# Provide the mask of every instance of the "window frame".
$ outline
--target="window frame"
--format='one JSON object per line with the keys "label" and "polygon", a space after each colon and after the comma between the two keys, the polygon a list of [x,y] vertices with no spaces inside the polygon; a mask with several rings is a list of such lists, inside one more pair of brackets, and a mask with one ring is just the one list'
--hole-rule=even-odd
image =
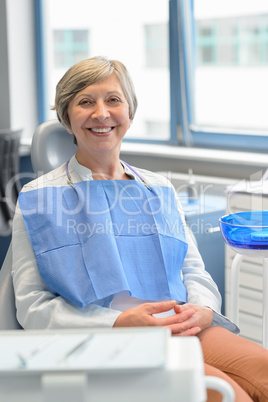
{"label": "window frame", "polygon": [[[268,130],[264,132],[239,130],[230,130],[220,127],[208,127],[194,125],[192,119],[194,114],[193,97],[193,79],[195,59],[194,48],[195,50],[194,35],[194,0],[169,0],[169,52],[170,74],[170,136],[169,140],[132,138],[125,139],[126,142],[141,143],[166,144],[184,147],[195,147],[213,149],[221,149],[241,151],[262,152],[267,152],[268,148]],[[45,51],[44,28],[45,18],[44,13],[43,0],[34,0],[34,10],[36,41],[36,67],[37,87],[38,109],[38,123],[40,124],[47,120],[46,105],[46,91]]]}
{"label": "window frame", "polygon": [[35,51],[36,73],[36,84],[37,100],[38,124],[44,123],[47,119],[46,106],[47,102],[46,91],[47,76],[46,75],[45,52],[44,26],[45,19],[44,14],[43,0],[33,0],[34,20],[35,42]]}

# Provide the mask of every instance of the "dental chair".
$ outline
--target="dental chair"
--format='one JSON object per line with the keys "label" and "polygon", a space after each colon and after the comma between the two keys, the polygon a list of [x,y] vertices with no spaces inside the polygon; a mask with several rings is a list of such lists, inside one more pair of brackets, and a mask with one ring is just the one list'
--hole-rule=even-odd
{"label": "dental chair", "polygon": [[51,120],[38,126],[33,136],[31,147],[31,159],[34,172],[39,176],[48,172],[56,168],[67,161],[69,159],[76,153],[77,147],[73,142],[73,135],[70,135],[64,127],[56,120]]}
{"label": "dental chair", "polygon": [[[31,148],[31,157],[33,169],[38,176],[46,173],[54,169],[64,163],[75,153],[77,148],[73,142],[73,136],[69,134],[59,122],[55,120],[51,120],[40,125],[36,130],[33,136]],[[12,262],[12,242],[9,247],[8,251],[0,272],[0,330],[23,330],[16,318],[15,298],[11,274]],[[205,376],[205,384],[206,388],[218,390],[223,396],[223,402],[234,402],[234,392],[231,386],[223,380],[215,377]]]}
{"label": "dental chair", "polygon": [[[39,176],[52,170],[64,163],[75,153],[77,148],[73,142],[73,138],[59,122],[55,120],[51,120],[38,126],[33,136],[31,148],[31,158],[34,171]],[[5,330],[22,329],[16,318],[15,300],[12,280],[11,276],[12,258],[12,242],[11,242],[0,272],[0,330]],[[17,141],[15,145],[19,145]],[[5,188],[6,184],[2,186]]]}

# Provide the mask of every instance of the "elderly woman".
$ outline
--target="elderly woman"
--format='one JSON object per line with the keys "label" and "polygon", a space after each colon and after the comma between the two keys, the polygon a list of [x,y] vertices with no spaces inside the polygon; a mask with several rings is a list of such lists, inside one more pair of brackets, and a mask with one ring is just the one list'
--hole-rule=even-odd
{"label": "elderly woman", "polygon": [[[119,159],[121,143],[134,117],[137,106],[137,100],[131,79],[124,65],[118,61],[95,57],[78,63],[69,69],[57,85],[55,104],[54,108],[60,121],[74,137],[77,148],[76,154],[62,166],[26,185],[20,194],[13,229],[13,276],[18,320],[25,329],[154,326],[169,327],[173,336],[198,336],[203,349],[206,373],[224,378],[235,388],[237,401],[268,401],[268,351],[257,345],[236,335],[239,331],[236,325],[220,314],[221,298],[215,283],[205,270],[202,260],[186,226],[183,211],[173,187],[167,179],[157,174],[130,166]],[[208,396],[215,402],[220,396],[212,393]]]}

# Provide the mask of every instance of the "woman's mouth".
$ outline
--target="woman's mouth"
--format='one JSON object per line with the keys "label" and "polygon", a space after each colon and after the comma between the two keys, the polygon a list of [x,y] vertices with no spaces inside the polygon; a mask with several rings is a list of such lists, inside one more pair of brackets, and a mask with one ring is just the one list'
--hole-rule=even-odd
{"label": "woman's mouth", "polygon": [[110,127],[100,128],[96,127],[94,128],[88,128],[88,130],[94,132],[92,133],[103,134],[110,132],[114,127]]}

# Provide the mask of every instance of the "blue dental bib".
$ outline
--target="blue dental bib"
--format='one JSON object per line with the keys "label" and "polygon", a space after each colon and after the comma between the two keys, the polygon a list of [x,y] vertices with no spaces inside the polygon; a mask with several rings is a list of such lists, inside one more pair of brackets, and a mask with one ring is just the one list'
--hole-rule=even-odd
{"label": "blue dental bib", "polygon": [[137,180],[90,180],[77,183],[72,186],[46,187],[20,193],[19,202],[28,234],[36,259],[38,268],[44,281],[49,288],[78,306],[82,307],[113,295],[122,291],[129,291],[131,296],[141,299],[155,300],[172,299],[186,302],[187,293],[181,278],[181,269],[187,250],[183,225],[172,188],[152,185],[150,190]]}

